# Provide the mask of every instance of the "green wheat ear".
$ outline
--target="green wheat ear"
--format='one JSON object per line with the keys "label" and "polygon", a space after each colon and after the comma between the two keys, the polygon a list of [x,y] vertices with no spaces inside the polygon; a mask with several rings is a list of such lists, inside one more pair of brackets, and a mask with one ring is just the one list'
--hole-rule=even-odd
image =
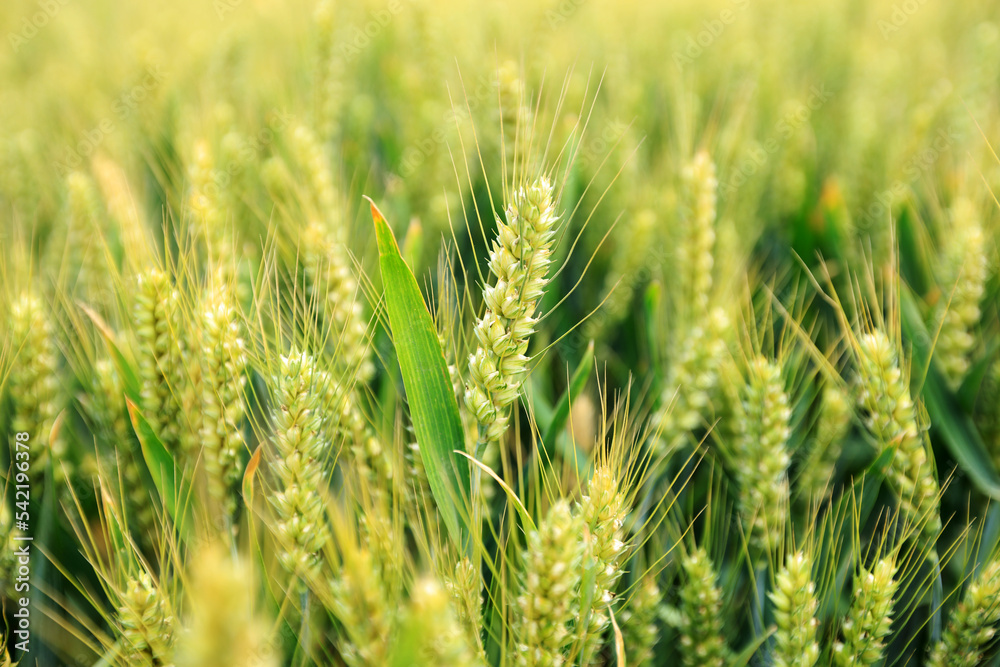
{"label": "green wheat ear", "polygon": [[581,500],[579,510],[587,529],[587,554],[593,561],[595,569],[593,597],[585,633],[583,654],[600,649],[602,637],[610,622],[608,611],[611,605],[614,589],[622,573],[621,568],[626,552],[623,526],[628,509],[625,496],[621,492],[612,470],[608,465],[601,465],[595,471],[589,483],[587,493]]}
{"label": "green wheat ear", "polygon": [[897,495],[904,515],[911,521],[918,522],[927,517],[920,538],[932,548],[941,529],[939,506],[939,489],[932,461],[928,456],[925,442],[918,427],[915,406],[911,398],[908,385],[900,368],[895,346],[885,334],[878,330],[860,337],[858,342],[859,404],[867,414],[866,423],[881,448],[897,448],[888,473],[888,479]]}
{"label": "green wheat ear", "polygon": [[576,617],[584,551],[582,519],[573,513],[567,501],[559,501],[551,507],[537,529],[529,532],[522,574],[523,580],[520,594],[515,601],[514,620],[514,634],[516,642],[516,664],[521,667],[564,664],[564,654],[573,638],[569,625]]}
{"label": "green wheat ear", "polygon": [[473,329],[479,346],[469,359],[470,378],[466,385],[465,402],[479,424],[479,449],[499,440],[507,430],[510,405],[515,401],[527,371],[528,339],[536,324],[535,311],[546,287],[557,218],[554,206],[552,185],[545,177],[528,187],[515,190],[506,211],[506,220],[497,220],[497,237],[489,258],[489,267],[495,281],[482,290],[486,310]]}
{"label": "green wheat ear", "polygon": [[684,666],[692,667],[720,667],[729,663],[730,653],[723,635],[722,596],[717,584],[715,570],[707,552],[699,548],[682,559],[681,564],[685,577],[680,593],[681,599],[680,649]]}
{"label": "green wheat ear", "polygon": [[950,213],[951,225],[945,240],[943,287],[946,293],[943,299],[940,330],[935,350],[935,356],[951,389],[957,389],[964,378],[970,366],[969,356],[975,344],[974,328],[979,324],[981,315],[980,302],[984,294],[988,271],[984,236],[978,213],[972,202],[963,197],[955,202]]}
{"label": "green wheat ear", "polygon": [[182,407],[180,393],[185,385],[185,375],[179,338],[182,325],[180,319],[180,296],[166,273],[156,268],[139,275],[133,313],[133,322],[137,344],[136,356],[141,387],[140,391],[143,413],[156,434],[170,452],[179,453],[181,448]]}
{"label": "green wheat ear", "polygon": [[[748,541],[752,550],[757,553],[780,546],[784,531],[788,507],[788,481],[787,474],[790,458],[786,444],[790,433],[789,423],[791,412],[780,369],[777,364],[759,356],[750,362],[747,379],[741,396],[742,402],[739,414],[736,476],[740,489],[740,511]],[[751,462],[740,466],[739,462]]]}
{"label": "green wheat ear", "polygon": [[928,667],[971,667],[982,664],[984,652],[993,644],[1000,618],[1000,561],[993,561],[984,567],[976,578],[969,584],[961,601],[952,613],[947,627],[940,642],[934,647],[928,659]]}
{"label": "green wheat ear", "polygon": [[323,462],[327,460],[329,444],[323,435],[322,376],[316,369],[314,360],[306,353],[293,351],[287,356],[282,356],[278,375],[274,378],[273,421],[275,457],[274,466],[280,485],[271,500],[277,519],[273,529],[279,546],[279,560],[289,573],[308,582],[314,580],[319,573],[321,553],[330,540],[322,492],[327,485]]}
{"label": "green wheat ear", "polygon": [[118,600],[117,617],[122,644],[122,653],[128,664],[149,667],[172,664],[175,620],[166,595],[152,580],[147,572],[143,571],[136,576],[126,581],[123,589],[117,595]]}
{"label": "green wheat ear", "polygon": [[834,656],[836,664],[841,667],[852,665],[870,666],[879,664],[883,657],[884,642],[891,630],[893,606],[898,583],[894,578],[897,569],[893,558],[883,558],[877,562],[871,570],[861,567],[854,581],[854,600],[842,626],[843,641],[834,645]]}
{"label": "green wheat ear", "polygon": [[208,494],[214,504],[222,510],[223,517],[232,517],[236,509],[236,499],[233,488],[240,475],[240,457],[245,446],[242,433],[246,356],[232,293],[227,289],[218,289],[211,295],[203,308],[201,317],[203,374],[202,381],[202,460],[207,479]]}
{"label": "green wheat ear", "polygon": [[812,667],[819,660],[819,646],[816,640],[818,622],[815,616],[818,603],[815,593],[815,585],[811,578],[811,559],[803,552],[799,551],[788,556],[783,567],[777,574],[774,589],[769,595],[773,605],[776,628],[773,648],[774,664],[778,667]]}
{"label": "green wheat ear", "polygon": [[626,653],[626,665],[642,667],[652,664],[655,648],[659,638],[657,623],[659,608],[662,602],[662,593],[656,584],[654,574],[647,574],[641,578],[633,594],[620,614],[620,622]]}
{"label": "green wheat ear", "polygon": [[61,438],[49,441],[60,407],[58,354],[55,343],[54,330],[41,297],[29,290],[19,295],[10,307],[10,333],[17,359],[11,367],[6,392],[12,403],[11,429],[13,433],[24,432],[30,436],[27,442],[31,460],[29,474],[35,483],[39,483],[48,462],[52,461],[55,474],[62,478],[65,446]]}

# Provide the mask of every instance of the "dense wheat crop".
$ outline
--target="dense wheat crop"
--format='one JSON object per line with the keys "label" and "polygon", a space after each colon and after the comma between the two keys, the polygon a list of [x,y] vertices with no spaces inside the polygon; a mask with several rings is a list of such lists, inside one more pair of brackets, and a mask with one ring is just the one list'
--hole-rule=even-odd
{"label": "dense wheat crop", "polygon": [[1000,6],[989,0],[658,1],[226,0],[129,3],[111,0],[4,0],[0,5],[0,482],[0,666],[489,666],[1000,665],[1000,321],[997,241],[1000,234]]}

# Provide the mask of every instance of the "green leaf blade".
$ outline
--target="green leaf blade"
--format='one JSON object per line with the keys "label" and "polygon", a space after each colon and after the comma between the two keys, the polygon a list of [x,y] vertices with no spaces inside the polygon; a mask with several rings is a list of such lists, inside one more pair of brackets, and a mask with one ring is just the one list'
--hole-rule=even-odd
{"label": "green leaf blade", "polygon": [[397,242],[384,217],[370,199],[386,303],[393,342],[396,350],[419,449],[434,499],[453,541],[464,552],[468,553],[472,547],[469,513],[462,510],[470,506],[471,480],[467,461],[455,453],[465,451],[464,435],[458,406],[434,324],[413,274],[401,256]]}

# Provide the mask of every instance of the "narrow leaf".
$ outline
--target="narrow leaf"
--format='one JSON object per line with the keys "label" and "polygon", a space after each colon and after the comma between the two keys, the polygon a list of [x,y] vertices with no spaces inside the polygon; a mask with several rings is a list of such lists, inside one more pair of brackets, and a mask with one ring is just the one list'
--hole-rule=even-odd
{"label": "narrow leaf", "polygon": [[464,452],[459,451],[458,453],[465,457],[474,465],[478,467],[495,480],[505,493],[512,504],[527,527],[532,530],[536,529],[535,525],[530,515],[515,492],[490,468],[473,457]]}
{"label": "narrow leaf", "polygon": [[542,442],[547,445],[554,442],[566,425],[574,398],[582,393],[594,365],[594,342],[592,339],[573,374],[569,384],[566,390],[558,402]]}
{"label": "narrow leaf", "polygon": [[389,322],[419,448],[432,493],[452,540],[462,551],[469,552],[473,548],[467,512],[461,511],[459,504],[470,508],[471,484],[468,464],[454,453],[465,450],[464,435],[458,406],[434,324],[412,272],[402,258],[395,238],[385,219],[373,202],[369,199],[375,230]]}
{"label": "narrow leaf", "polygon": [[164,507],[173,520],[175,526],[180,536],[186,536],[190,523],[187,519],[190,498],[189,487],[183,480],[183,476],[179,476],[175,462],[135,403],[127,397],[126,402],[133,427],[140,443],[143,456]]}

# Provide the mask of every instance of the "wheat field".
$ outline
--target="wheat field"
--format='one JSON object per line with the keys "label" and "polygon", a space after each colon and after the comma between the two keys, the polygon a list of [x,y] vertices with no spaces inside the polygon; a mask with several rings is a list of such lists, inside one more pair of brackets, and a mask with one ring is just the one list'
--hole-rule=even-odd
{"label": "wheat field", "polygon": [[989,0],[639,1],[229,0],[123,3],[112,0],[4,0],[0,12],[0,418],[7,445],[0,454],[0,667],[629,666],[1000,665],[1000,271],[1000,6]]}

